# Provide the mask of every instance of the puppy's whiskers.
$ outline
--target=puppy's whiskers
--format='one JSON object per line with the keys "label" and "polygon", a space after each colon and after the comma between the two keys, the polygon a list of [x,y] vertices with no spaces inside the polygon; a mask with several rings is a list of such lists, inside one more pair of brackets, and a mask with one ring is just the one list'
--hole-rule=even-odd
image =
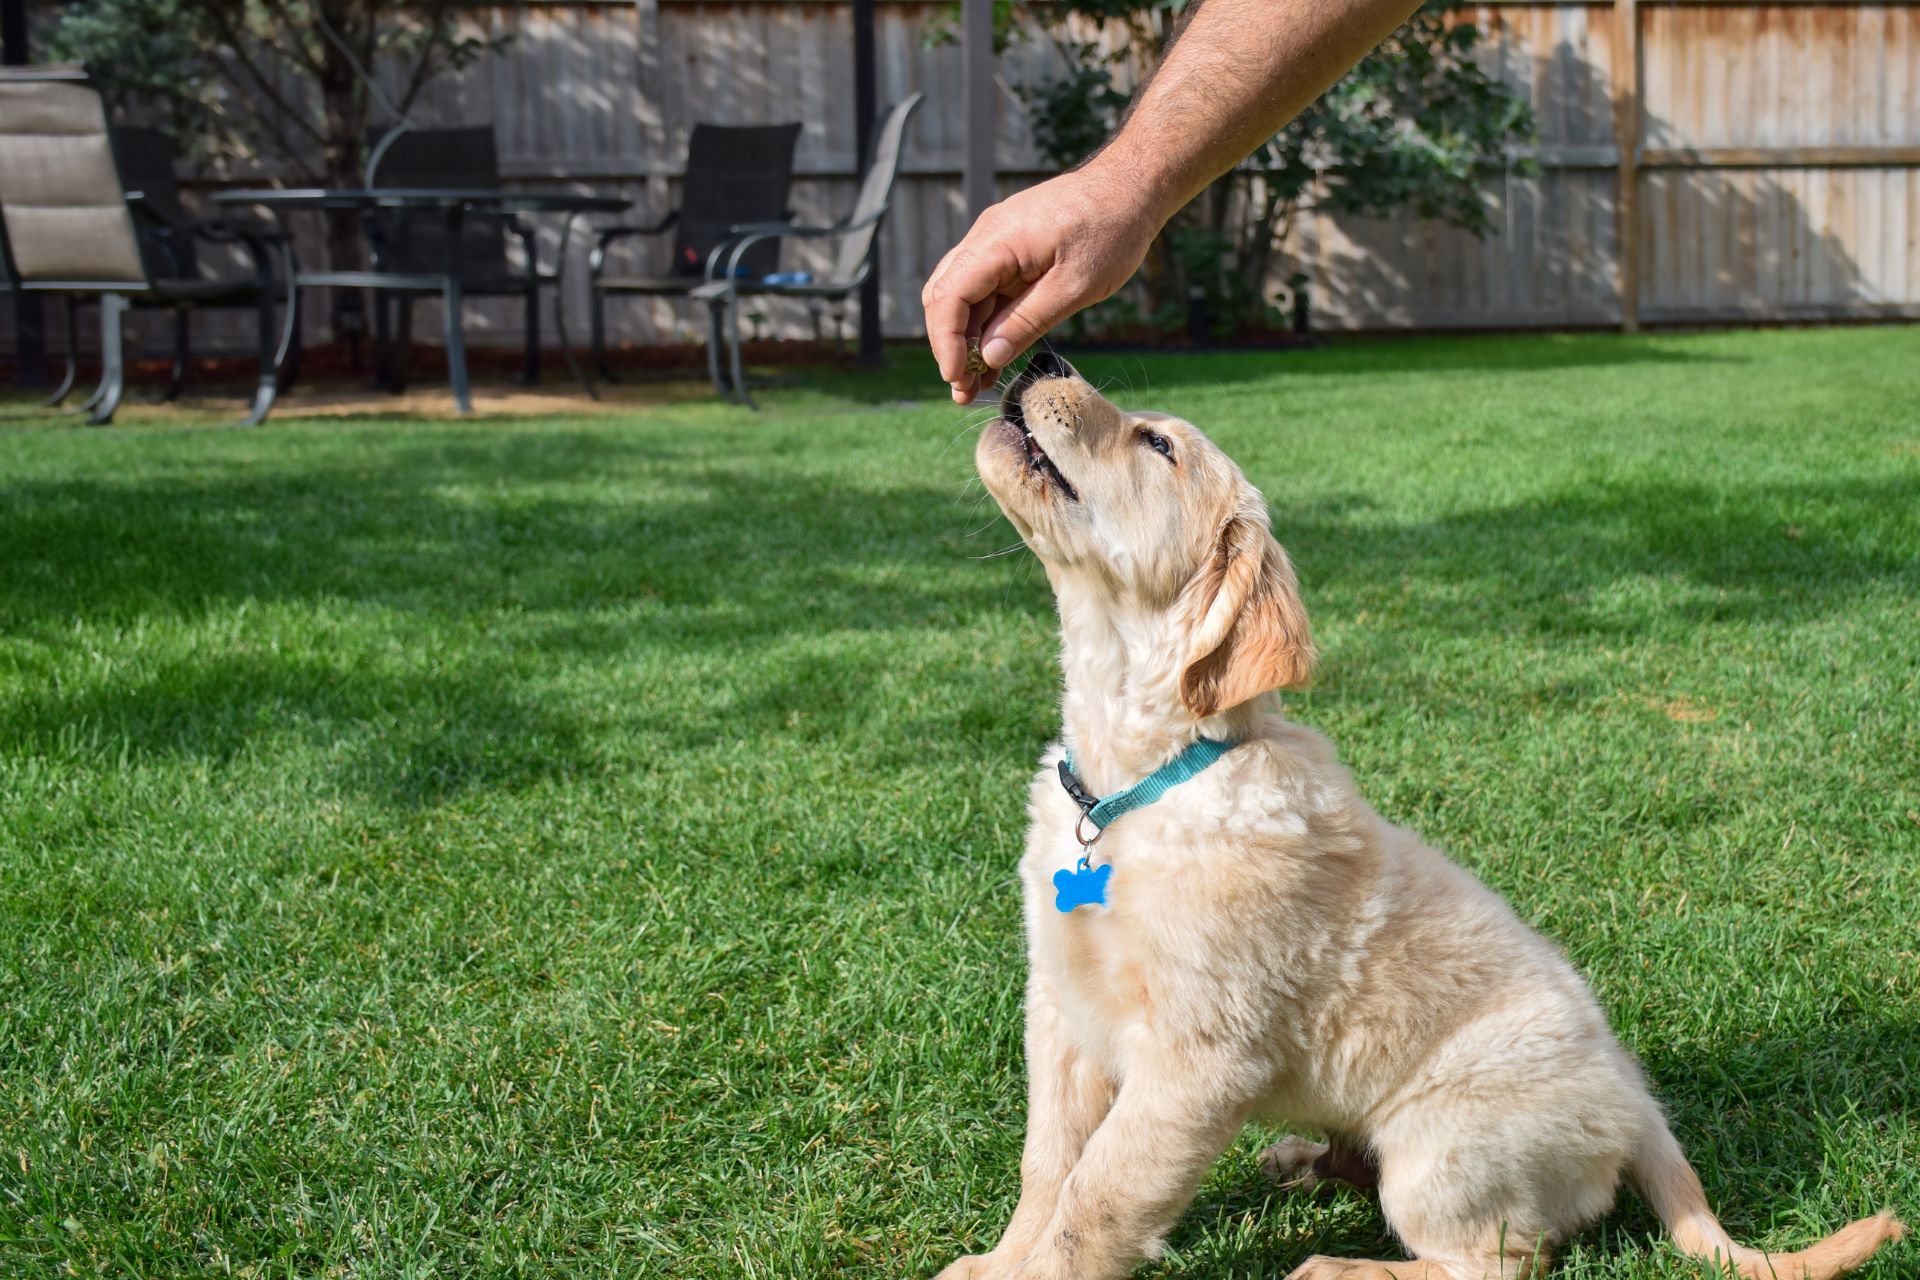
{"label": "puppy's whiskers", "polygon": [[999,407],[997,401],[993,404],[981,406],[972,410],[961,419],[960,423],[951,436],[944,442],[941,452],[942,457],[964,438],[975,435],[988,423],[999,416]]}

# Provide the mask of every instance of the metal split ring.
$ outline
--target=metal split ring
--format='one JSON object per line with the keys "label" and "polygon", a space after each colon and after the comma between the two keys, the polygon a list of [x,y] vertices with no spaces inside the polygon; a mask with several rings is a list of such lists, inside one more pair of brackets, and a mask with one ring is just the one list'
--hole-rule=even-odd
{"label": "metal split ring", "polygon": [[1074,833],[1076,839],[1084,850],[1091,849],[1104,834],[1104,828],[1097,828],[1091,838],[1081,833],[1084,823],[1091,817],[1090,813],[1083,812],[1077,821]]}

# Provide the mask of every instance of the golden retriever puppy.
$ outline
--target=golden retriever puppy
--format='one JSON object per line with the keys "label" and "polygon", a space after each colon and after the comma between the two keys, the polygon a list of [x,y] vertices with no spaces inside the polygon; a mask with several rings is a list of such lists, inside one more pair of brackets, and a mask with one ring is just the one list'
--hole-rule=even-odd
{"label": "golden retriever puppy", "polygon": [[1681,1250],[1754,1280],[1824,1280],[1852,1269],[1905,1230],[1888,1211],[1854,1223],[1800,1253],[1768,1254],[1735,1244],[1720,1225],[1639,1070],[1569,961],[1467,872],[1366,805],[1326,739],[1277,715],[1262,696],[1308,679],[1315,657],[1292,565],[1270,532],[1264,500],[1229,459],[1191,424],[1161,414],[1121,411],[1054,357],[1042,355],[1014,382],[976,448],[979,474],[1045,569],[1058,602],[1064,675],[1063,745],[1048,752],[1030,790],[1031,827],[1021,867],[1030,968],[1025,1006],[1029,1107],[1019,1204],[996,1249],[948,1266],[941,1280],[1093,1280],[1123,1276],[1155,1250],[1210,1164],[1250,1118],[1314,1129],[1329,1140],[1284,1139],[1265,1155],[1269,1171],[1292,1184],[1334,1177],[1372,1185],[1413,1262],[1307,1258],[1295,1280],[1476,1280],[1537,1275],[1555,1244],[1608,1209],[1624,1173],[1659,1214]]}

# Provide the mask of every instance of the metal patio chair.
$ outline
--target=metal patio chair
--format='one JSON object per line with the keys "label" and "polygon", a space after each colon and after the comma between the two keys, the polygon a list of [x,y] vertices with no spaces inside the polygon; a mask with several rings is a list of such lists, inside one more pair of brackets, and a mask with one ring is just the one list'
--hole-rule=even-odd
{"label": "metal patio chair", "polygon": [[[100,384],[81,408],[95,425],[110,421],[125,392],[123,321],[131,306],[165,308],[228,305],[249,296],[257,312],[260,370],[246,424],[258,424],[270,411],[276,394],[278,353],[286,343],[276,343],[275,244],[270,234],[230,220],[197,220],[176,231],[145,207],[143,192],[127,189],[118,168],[104,104],[81,66],[6,67],[0,74],[0,214],[9,273],[20,289],[67,297],[69,352],[75,335],[74,302],[95,297],[100,305],[102,372]],[[245,247],[255,276],[250,284],[211,279],[194,273],[181,248],[196,239]],[[137,228],[142,221],[155,232],[144,247]],[[289,329],[295,317],[290,299],[287,313]]]}
{"label": "metal patio chair", "polygon": [[[195,280],[224,284],[224,289],[211,289],[193,303],[173,305],[173,352],[169,383],[162,400],[175,401],[183,390],[191,357],[191,317],[197,309],[256,307],[259,288],[257,280],[217,279],[203,269],[196,240],[226,243],[242,227],[267,244],[284,245],[282,232],[268,224],[230,214],[197,218],[181,199],[177,173],[179,152],[171,137],[156,129],[132,126],[112,126],[110,136],[121,180],[136,200],[136,230],[148,278]],[[292,385],[301,358],[297,313],[283,331],[285,340],[276,352],[276,381],[280,392]],[[276,280],[271,287],[275,297],[287,292],[285,283]],[[284,252],[277,255],[286,267],[291,261]],[[202,235],[209,228],[217,234]]]}
{"label": "metal patio chair", "polygon": [[[459,231],[460,292],[468,296],[517,297],[523,299],[524,362],[521,378],[529,386],[539,381],[541,361],[540,290],[559,287],[559,271],[539,269],[535,229],[517,215],[475,213],[466,214]],[[373,189],[499,190],[501,177],[494,127],[490,124],[455,128],[400,128],[370,139],[367,185]],[[370,219],[369,236],[378,271],[426,276],[444,271],[449,258],[446,219],[438,210],[381,212]],[[383,380],[397,391],[403,382],[405,357],[411,343],[413,307],[426,293],[377,287],[374,298],[376,346]],[[525,266],[514,267],[507,252],[510,235],[522,244]],[[397,306],[397,326],[390,312]]]}
{"label": "metal patio chair", "polygon": [[[606,358],[605,305],[607,295],[687,297],[707,280],[708,259],[732,238],[737,225],[787,220],[796,144],[802,125],[797,122],[767,126],[727,126],[696,124],[690,136],[681,205],[650,226],[624,225],[602,228],[590,258],[591,339],[596,370],[609,381],[616,381]],[[654,274],[619,274],[606,271],[607,249],[624,238],[662,235],[674,231],[668,270]],[[763,276],[776,270],[779,244],[765,242],[743,259],[743,267]]]}
{"label": "metal patio chair", "polygon": [[[900,162],[907,122],[924,97],[916,92],[892,107],[873,136],[872,152],[852,211],[841,222],[825,227],[799,225],[791,221],[735,226],[736,237],[710,260],[706,281],[691,296],[707,305],[709,322],[708,359],[711,378],[722,395],[756,408],[748,392],[741,361],[740,304],[744,297],[784,297],[818,301],[831,298],[844,305],[872,272],[879,228],[887,213]],[[825,276],[817,279],[806,273],[771,276],[754,268],[755,256],[769,242],[787,238],[839,240],[833,264]],[[723,339],[727,350],[724,365],[720,354]]]}

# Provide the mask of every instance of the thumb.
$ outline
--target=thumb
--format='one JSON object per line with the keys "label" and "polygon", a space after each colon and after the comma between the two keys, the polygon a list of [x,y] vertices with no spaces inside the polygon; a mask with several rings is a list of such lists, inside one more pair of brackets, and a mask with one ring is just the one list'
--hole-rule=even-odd
{"label": "thumb", "polygon": [[995,369],[1003,369],[1048,331],[1095,300],[1057,268],[1049,271],[1025,289],[1002,303],[982,328],[981,358]]}

